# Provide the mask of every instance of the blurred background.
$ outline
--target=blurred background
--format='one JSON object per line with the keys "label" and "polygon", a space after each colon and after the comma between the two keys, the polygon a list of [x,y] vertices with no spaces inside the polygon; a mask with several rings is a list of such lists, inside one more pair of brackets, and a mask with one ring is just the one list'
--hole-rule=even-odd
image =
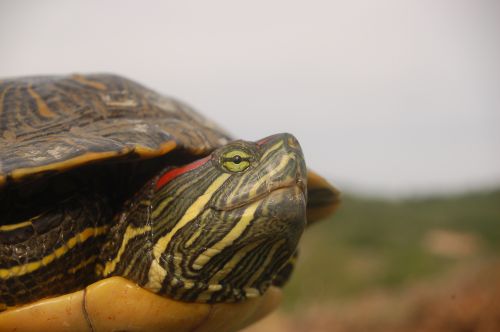
{"label": "blurred background", "polygon": [[493,0],[468,0],[294,1],[277,0],[235,1],[26,1],[0,1],[0,78],[24,75],[111,72],[127,76],[165,94],[183,99],[237,137],[253,140],[281,131],[293,133],[303,145],[308,165],[336,184],[344,194],[343,204],[335,216],[313,227],[304,235],[299,264],[286,292],[283,308],[248,331],[500,331],[500,2]]}

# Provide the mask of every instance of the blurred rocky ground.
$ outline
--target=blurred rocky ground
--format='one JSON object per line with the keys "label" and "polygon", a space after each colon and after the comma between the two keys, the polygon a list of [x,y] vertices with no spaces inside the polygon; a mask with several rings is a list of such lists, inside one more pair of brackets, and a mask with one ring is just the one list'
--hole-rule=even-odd
{"label": "blurred rocky ground", "polygon": [[345,303],[317,305],[306,308],[301,312],[292,313],[284,311],[277,312],[251,327],[244,332],[325,332],[329,331],[344,332],[360,332],[364,331],[381,332],[444,332],[500,332],[500,261],[493,262],[482,262],[453,272],[438,279],[425,281],[400,292],[377,290]]}
{"label": "blurred rocky ground", "polygon": [[436,331],[465,332],[500,332],[500,190],[443,197],[434,197],[394,200],[345,196],[343,205],[335,217],[309,229],[303,238],[298,265],[290,283],[285,288],[285,300],[280,310],[244,332],[324,332],[328,331],[345,332],[373,331],[378,332],[432,332]]}

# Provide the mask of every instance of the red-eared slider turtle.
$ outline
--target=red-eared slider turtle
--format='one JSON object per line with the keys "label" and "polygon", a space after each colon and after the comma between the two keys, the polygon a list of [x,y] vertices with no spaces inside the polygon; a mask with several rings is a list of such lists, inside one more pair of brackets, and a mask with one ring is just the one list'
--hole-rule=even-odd
{"label": "red-eared slider turtle", "polygon": [[33,77],[2,80],[0,84],[0,308],[0,330],[143,331],[161,330],[182,331],[227,331],[236,329],[258,319],[276,306],[282,286],[291,272],[299,238],[306,225],[306,214],[310,222],[330,214],[339,199],[336,190],[314,173],[307,173],[299,142],[290,134],[277,134],[255,142],[233,140],[220,128],[180,102],[163,96],[130,80],[114,75],[75,75],[68,77]]}

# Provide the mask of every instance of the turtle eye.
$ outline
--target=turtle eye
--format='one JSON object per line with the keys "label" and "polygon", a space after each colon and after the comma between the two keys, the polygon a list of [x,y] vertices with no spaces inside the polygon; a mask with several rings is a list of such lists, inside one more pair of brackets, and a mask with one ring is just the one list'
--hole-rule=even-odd
{"label": "turtle eye", "polygon": [[251,155],[245,151],[237,149],[239,150],[232,150],[225,153],[221,156],[221,163],[223,167],[227,170],[231,172],[242,172],[246,170],[250,166],[251,160]]}

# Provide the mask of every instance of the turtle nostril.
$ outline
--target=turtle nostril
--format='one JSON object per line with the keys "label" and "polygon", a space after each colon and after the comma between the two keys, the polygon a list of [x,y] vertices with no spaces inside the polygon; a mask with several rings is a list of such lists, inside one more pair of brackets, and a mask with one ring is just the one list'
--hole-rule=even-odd
{"label": "turtle nostril", "polygon": [[306,184],[303,179],[298,176],[300,175],[297,175],[296,182],[297,186],[304,192],[306,192]]}
{"label": "turtle nostril", "polygon": [[289,136],[287,139],[287,143],[289,147],[296,149],[300,149],[300,146],[298,142],[293,136]]}

